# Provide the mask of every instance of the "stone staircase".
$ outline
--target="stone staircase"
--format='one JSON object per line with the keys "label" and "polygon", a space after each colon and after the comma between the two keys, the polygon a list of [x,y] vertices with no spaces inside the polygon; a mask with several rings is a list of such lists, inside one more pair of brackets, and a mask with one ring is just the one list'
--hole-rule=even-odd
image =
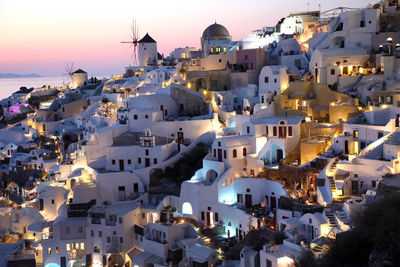
{"label": "stone staircase", "polygon": [[339,220],[348,225],[351,225],[351,221],[347,214],[342,210],[337,210],[336,213],[337,218],[339,218]]}
{"label": "stone staircase", "polygon": [[317,244],[312,248],[312,252],[317,255],[320,254],[324,253],[324,249],[322,245]]}
{"label": "stone staircase", "polygon": [[331,228],[340,228],[336,221],[335,217],[335,213],[331,211],[325,210],[325,214],[328,219],[330,229]]}
{"label": "stone staircase", "polygon": [[[337,189],[336,186],[335,181],[333,176],[327,176],[329,180],[332,193],[332,194],[336,194]],[[338,160],[336,158],[332,165],[330,169],[330,172],[336,173],[337,168],[337,164]]]}

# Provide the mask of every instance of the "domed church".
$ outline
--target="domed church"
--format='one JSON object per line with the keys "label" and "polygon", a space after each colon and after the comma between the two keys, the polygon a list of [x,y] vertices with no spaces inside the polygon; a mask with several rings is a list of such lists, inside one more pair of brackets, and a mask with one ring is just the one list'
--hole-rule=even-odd
{"label": "domed church", "polygon": [[232,42],[232,38],[227,28],[220,24],[214,23],[205,29],[201,38],[201,45],[204,52],[205,56],[212,54],[217,54],[224,53],[230,50],[235,46],[235,42]]}

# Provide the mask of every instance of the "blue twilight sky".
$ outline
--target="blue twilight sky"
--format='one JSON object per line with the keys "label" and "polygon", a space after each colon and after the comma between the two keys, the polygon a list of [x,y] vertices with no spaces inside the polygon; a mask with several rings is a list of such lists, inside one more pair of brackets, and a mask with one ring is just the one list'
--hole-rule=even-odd
{"label": "blue twilight sky", "polygon": [[355,0],[205,0],[200,1],[186,0],[148,0],[144,1],[130,0],[0,0],[0,72],[29,73],[34,72],[39,74],[56,76],[63,73],[66,62],[74,62],[76,66],[98,74],[118,73],[122,71],[124,66],[132,62],[130,49],[119,41],[129,39],[131,22],[134,17],[139,25],[139,32],[142,37],[147,31],[158,43],[158,51],[167,55],[176,47],[192,46],[199,47],[200,37],[204,29],[215,21],[226,26],[235,40],[239,40],[253,30],[266,26],[273,26],[283,17],[292,12],[307,11],[309,2],[309,10],[319,10],[320,4],[322,12],[339,6],[350,7],[363,7],[375,1]]}

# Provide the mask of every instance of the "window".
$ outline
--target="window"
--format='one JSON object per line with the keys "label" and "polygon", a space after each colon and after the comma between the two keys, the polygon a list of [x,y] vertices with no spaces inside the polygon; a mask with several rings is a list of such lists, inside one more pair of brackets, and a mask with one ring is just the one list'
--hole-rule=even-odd
{"label": "window", "polygon": [[139,156],[138,160],[138,164],[141,164],[141,158]]}
{"label": "window", "polygon": [[112,159],[112,165],[115,165],[116,162],[115,159]]}
{"label": "window", "polygon": [[386,100],[387,104],[393,104],[393,96],[390,96],[386,97]]}
{"label": "window", "polygon": [[50,246],[47,250],[47,254],[51,254],[51,249]]}
{"label": "window", "polygon": [[360,27],[365,27],[365,21],[361,20],[363,21],[360,21]]}
{"label": "window", "polygon": [[149,117],[146,113],[145,118],[146,119],[150,118]]}
{"label": "window", "polygon": [[215,159],[216,157],[216,149],[213,149],[213,153]]}
{"label": "window", "polygon": [[277,128],[275,125],[273,128],[273,136],[277,136]]}
{"label": "window", "polygon": [[265,83],[269,83],[269,77],[264,77],[264,81]]}
{"label": "window", "polygon": [[331,75],[335,75],[335,69],[331,69]]}
{"label": "window", "polygon": [[138,119],[138,115],[135,114],[133,117],[135,121],[136,120]]}
{"label": "window", "polygon": [[149,155],[149,150],[147,149],[146,148],[145,153],[146,156]]}
{"label": "window", "polygon": [[288,136],[293,136],[292,127],[293,126],[289,126],[288,129]]}
{"label": "window", "polygon": [[127,161],[129,166],[130,164],[131,166],[131,159],[129,159]]}
{"label": "window", "polygon": [[81,225],[78,229],[79,233],[82,233],[83,231],[83,227]]}
{"label": "window", "polygon": [[120,243],[123,243],[123,237],[120,237]]}
{"label": "window", "polygon": [[378,139],[382,138],[383,136],[383,132],[378,132]]}
{"label": "window", "polygon": [[376,181],[372,181],[372,187],[374,187],[375,189],[376,185]]}
{"label": "window", "polygon": [[270,127],[266,126],[266,136],[270,135],[269,134],[269,128]]}
{"label": "window", "polygon": [[214,215],[215,222],[218,222],[219,220],[219,215],[220,214],[216,213]]}
{"label": "window", "polygon": [[219,63],[223,62],[222,61],[222,59],[219,59]]}
{"label": "window", "polygon": [[245,148],[243,148],[243,156],[245,157],[247,154],[247,149]]}
{"label": "window", "polygon": [[154,158],[154,164],[157,164],[157,158]]}
{"label": "window", "polygon": [[107,243],[110,243],[111,241],[111,237],[109,236],[107,236]]}
{"label": "window", "polygon": [[313,219],[309,218],[309,224],[312,224],[312,220]]}
{"label": "window", "polygon": [[98,231],[98,237],[102,237],[102,231]]}
{"label": "window", "polygon": [[69,251],[70,251],[70,244],[66,244],[66,250]]}
{"label": "window", "polygon": [[119,217],[119,224],[122,224],[122,217]]}
{"label": "window", "polygon": [[274,82],[275,83],[277,83],[277,79],[275,77]]}
{"label": "window", "polygon": [[145,217],[145,213],[142,213],[142,219],[145,219],[146,215]]}
{"label": "window", "polygon": [[250,132],[250,128],[251,127],[247,126],[247,131],[248,135]]}
{"label": "window", "polygon": [[91,236],[94,237],[94,232],[95,231],[91,230]]}
{"label": "window", "polygon": [[51,204],[55,204],[55,200],[53,199],[51,199]]}
{"label": "window", "polygon": [[226,159],[227,154],[225,149],[224,151],[224,159]]}
{"label": "window", "polygon": [[203,220],[205,220],[205,215],[203,211],[201,213],[201,220],[205,221]]}
{"label": "window", "polygon": [[58,247],[56,247],[56,254],[59,254],[60,252],[60,248]]}
{"label": "window", "polygon": [[221,142],[219,140],[218,144],[219,148],[221,146]]}
{"label": "window", "polygon": [[236,158],[237,156],[237,152],[235,148],[233,151],[233,158]]}
{"label": "window", "polygon": [[239,203],[243,203],[243,195],[241,194],[237,194],[237,202]]}
{"label": "window", "polygon": [[358,130],[354,130],[353,133],[353,138],[358,138],[359,137]]}
{"label": "window", "polygon": [[211,54],[214,53],[214,49],[212,48],[210,48],[210,52]]}

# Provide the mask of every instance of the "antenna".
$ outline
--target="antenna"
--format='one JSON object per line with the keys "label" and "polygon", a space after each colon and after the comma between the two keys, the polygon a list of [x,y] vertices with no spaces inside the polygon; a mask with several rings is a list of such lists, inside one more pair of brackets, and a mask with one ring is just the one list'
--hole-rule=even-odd
{"label": "antenna", "polygon": [[135,65],[137,65],[138,61],[137,50],[139,35],[139,28],[136,23],[136,20],[133,20],[131,27],[132,34],[130,36],[131,41],[121,41],[121,43],[131,44],[130,45],[131,48],[133,46],[132,58],[134,62]]}

